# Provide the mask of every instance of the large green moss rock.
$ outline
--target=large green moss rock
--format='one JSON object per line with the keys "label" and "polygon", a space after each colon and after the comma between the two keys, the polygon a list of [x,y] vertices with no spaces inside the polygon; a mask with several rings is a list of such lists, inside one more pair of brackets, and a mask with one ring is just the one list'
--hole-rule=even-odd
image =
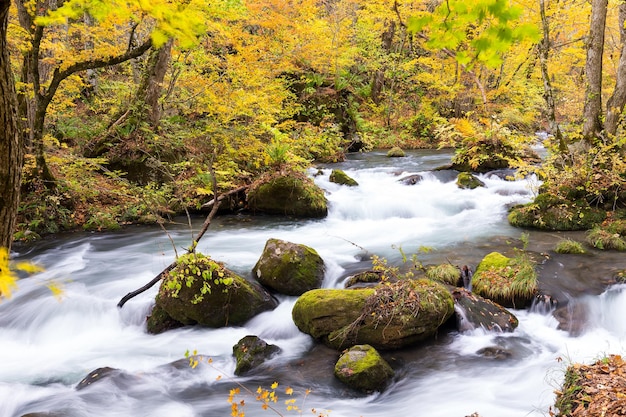
{"label": "large green moss rock", "polygon": [[340,381],[353,388],[364,392],[383,391],[385,387],[393,376],[394,372],[391,367],[371,345],[358,345],[352,347],[344,352],[336,363],[334,370],[334,374]]}
{"label": "large green moss rock", "polygon": [[304,293],[295,303],[292,312],[293,321],[299,329],[335,349],[342,349],[358,344],[369,344],[378,349],[394,349],[417,343],[433,336],[437,330],[454,313],[454,304],[451,294],[443,285],[426,279],[418,280],[402,280],[395,283],[385,283],[373,288],[349,289],[318,289]]}
{"label": "large green moss rock", "polygon": [[511,225],[517,227],[530,227],[545,230],[569,231],[578,230],[587,230],[602,222],[606,217],[606,211],[591,207],[584,199],[573,200],[573,201],[560,198],[546,193],[542,193],[537,196],[534,201],[528,204],[514,207],[510,212],[508,216],[508,220]]}
{"label": "large green moss rock", "polygon": [[253,275],[261,284],[280,293],[288,295],[300,295],[307,291],[321,286],[324,276],[324,263],[322,259],[314,249],[302,244],[298,244],[276,239],[268,239],[262,254],[253,268]]}
{"label": "large green moss rock", "polygon": [[333,169],[329,177],[329,181],[335,183],[342,185],[351,186],[358,186],[358,182],[349,176],[342,170],[337,169]]}
{"label": "large green moss rock", "polygon": [[164,276],[157,296],[154,310],[159,314],[152,314],[148,321],[148,330],[153,331],[165,328],[159,322],[166,319],[166,328],[171,327],[171,319],[183,325],[199,325],[216,328],[231,325],[241,325],[261,312],[273,309],[277,306],[277,301],[259,285],[237,275],[220,264],[201,254],[187,254],[179,258],[178,265]]}
{"label": "large green moss rock", "polygon": [[457,178],[456,184],[459,188],[464,189],[474,189],[479,187],[483,187],[485,186],[484,182],[479,179],[475,176],[468,172],[460,172]]}
{"label": "large green moss rock", "polygon": [[479,264],[473,276],[472,283],[473,292],[496,303],[505,307],[522,308],[530,306],[533,299],[538,293],[537,274],[535,270],[535,264],[528,256],[520,256],[513,258],[509,258],[497,252],[492,252],[484,257]]}
{"label": "large green moss rock", "polygon": [[304,218],[319,218],[327,216],[327,201],[323,190],[316,185],[310,178],[298,173],[289,173],[270,177],[251,188],[248,193],[248,208],[253,211],[257,211],[272,214],[286,215]]}

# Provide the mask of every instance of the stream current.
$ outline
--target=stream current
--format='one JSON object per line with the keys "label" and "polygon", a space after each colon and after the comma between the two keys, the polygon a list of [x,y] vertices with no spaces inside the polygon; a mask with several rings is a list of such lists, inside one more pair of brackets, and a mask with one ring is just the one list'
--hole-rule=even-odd
{"label": "stream current", "polygon": [[[383,393],[359,394],[341,385],[332,374],[338,353],[320,345],[294,327],[290,313],[297,297],[279,296],[279,307],[254,318],[243,326],[218,329],[188,327],[150,336],[145,330],[145,317],[149,315],[158,286],[129,301],[121,310],[115,306],[122,296],[147,283],[175,258],[169,238],[159,228],[131,227],[117,233],[81,233],[55,236],[27,247],[16,247],[15,259],[35,261],[46,271],[21,280],[13,298],[0,302],[0,416],[19,417],[29,414],[52,417],[230,417],[229,390],[239,386],[253,391],[279,381],[277,411],[284,416],[301,414],[287,410],[283,400],[293,398],[306,416],[312,411],[332,417],[379,417],[394,416],[463,417],[477,411],[482,417],[547,416],[568,363],[590,362],[610,353],[623,355],[626,339],[626,286],[606,286],[616,270],[626,268],[623,254],[593,251],[584,256],[558,255],[551,251],[556,242],[565,237],[583,240],[584,234],[530,232],[527,249],[545,259],[539,267],[542,288],[564,304],[583,307],[589,313],[573,332],[562,330],[550,312],[512,310],[521,323],[513,333],[501,334],[477,329],[465,332],[447,331],[418,346],[382,354],[397,371],[394,380]],[[369,254],[382,255],[392,263],[401,263],[403,254],[417,253],[423,264],[448,263],[475,266],[485,254],[495,250],[508,254],[521,246],[521,230],[509,227],[506,217],[509,206],[530,201],[539,183],[532,178],[508,182],[495,175],[479,175],[486,187],[470,190],[459,189],[451,172],[431,170],[450,161],[450,151],[413,151],[404,158],[387,158],[380,152],[352,155],[347,162],[323,167],[314,180],[328,193],[329,213],[325,219],[305,221],[265,216],[230,215],[216,218],[198,248],[243,276],[249,276],[269,237],[310,245],[323,257],[327,269],[323,287],[342,288],[347,276],[370,267]],[[250,333],[280,347],[282,351],[252,376],[235,377],[232,345]],[[182,222],[168,228],[180,254],[190,244],[192,231]],[[245,401],[245,416],[278,415],[243,393],[235,398]],[[327,181],[331,169],[340,168],[360,183],[358,187],[340,186]],[[116,369],[107,377],[79,390],[75,387],[90,371],[106,367]],[[507,358],[488,358],[478,353],[483,348],[505,349]],[[196,350],[201,357],[197,368],[190,367],[184,352]],[[397,180],[418,173],[423,179],[415,185],[405,185]],[[51,282],[63,289],[59,298],[46,287]],[[295,390],[290,398],[283,391],[288,385]],[[203,219],[194,219],[193,228],[197,232]],[[423,246],[433,249],[426,254],[418,251]]]}

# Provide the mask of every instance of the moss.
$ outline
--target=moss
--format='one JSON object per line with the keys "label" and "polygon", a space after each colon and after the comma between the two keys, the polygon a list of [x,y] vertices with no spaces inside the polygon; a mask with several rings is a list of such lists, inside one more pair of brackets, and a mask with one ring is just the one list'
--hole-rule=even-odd
{"label": "moss", "polygon": [[537,283],[537,276],[534,263],[528,257],[521,255],[514,258],[509,258],[497,252],[492,252],[483,259],[478,266],[472,280],[473,291],[477,294],[504,306],[517,308],[529,306],[538,290]]}
{"label": "moss", "polygon": [[396,146],[396,147],[391,148],[387,153],[387,157],[405,157],[405,153],[401,148]]}
{"label": "moss", "polygon": [[256,210],[271,214],[290,215],[301,217],[319,218],[327,216],[327,201],[323,191],[310,178],[298,173],[290,173],[283,175],[278,175],[269,178],[252,187],[248,194],[248,205],[251,210]]}
{"label": "moss", "polygon": [[589,244],[598,249],[605,250],[609,250],[626,251],[626,241],[623,237],[616,233],[611,233],[610,231],[600,228],[595,228],[588,233],[587,238]]}
{"label": "moss", "polygon": [[530,227],[545,230],[557,230],[561,231],[576,230],[587,230],[602,222],[606,217],[606,212],[599,209],[593,208],[584,200],[569,201],[544,193],[538,195],[534,202],[525,205],[513,207],[508,216],[508,220],[511,225],[517,227]]}
{"label": "moss", "polygon": [[462,172],[458,175],[456,183],[459,188],[466,189],[474,189],[479,187],[483,187],[486,185],[475,176],[468,172]]}
{"label": "moss", "polygon": [[458,286],[461,280],[461,277],[459,268],[453,265],[449,264],[443,264],[427,268],[426,275],[429,278],[435,281],[451,285]]}
{"label": "moss", "polygon": [[586,253],[586,252],[581,243],[570,239],[563,239],[557,243],[555,248],[555,252],[562,254],[582,254]]}
{"label": "moss", "polygon": [[329,178],[330,182],[336,183],[341,185],[352,186],[358,186],[358,182],[349,176],[343,171],[338,169],[334,169],[331,173]]}

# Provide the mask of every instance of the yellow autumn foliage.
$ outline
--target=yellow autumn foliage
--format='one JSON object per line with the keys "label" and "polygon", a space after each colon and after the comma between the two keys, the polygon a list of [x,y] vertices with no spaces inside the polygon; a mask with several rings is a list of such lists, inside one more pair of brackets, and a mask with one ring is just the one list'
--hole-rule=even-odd
{"label": "yellow autumn foliage", "polygon": [[7,249],[3,247],[0,247],[0,296],[7,298],[11,297],[13,290],[17,289],[17,276],[14,270],[21,270],[30,273],[34,273],[42,271],[42,268],[34,264],[27,262],[21,262],[11,263],[9,257],[9,253]]}

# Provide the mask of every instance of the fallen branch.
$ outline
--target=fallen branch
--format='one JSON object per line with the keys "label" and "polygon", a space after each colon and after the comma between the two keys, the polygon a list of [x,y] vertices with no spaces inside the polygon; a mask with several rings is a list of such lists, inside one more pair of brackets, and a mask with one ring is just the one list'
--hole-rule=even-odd
{"label": "fallen branch", "polygon": [[[176,266],[177,262],[176,260],[169,265],[149,282],[145,285],[127,294],[118,302],[117,307],[122,308],[127,301],[148,290],[162,279],[164,275],[171,271]],[[219,198],[217,202],[213,207],[203,224],[197,237],[193,241],[191,246],[187,249],[187,253],[193,253],[199,241],[208,229],[213,218],[217,212],[220,204]]]}
{"label": "fallen branch", "polygon": [[249,188],[250,186],[251,185],[247,185],[232,190],[218,196],[217,199],[215,198],[205,203],[200,207],[205,208],[206,208],[210,207],[215,204],[215,201],[221,202],[222,200],[231,195],[236,194]]}

